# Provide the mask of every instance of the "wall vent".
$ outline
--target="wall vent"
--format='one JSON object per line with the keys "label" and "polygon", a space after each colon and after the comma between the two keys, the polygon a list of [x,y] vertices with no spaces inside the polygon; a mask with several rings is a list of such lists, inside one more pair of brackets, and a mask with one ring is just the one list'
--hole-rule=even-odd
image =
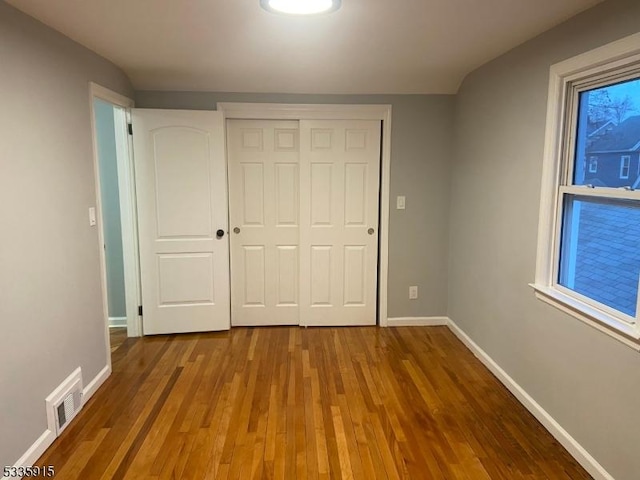
{"label": "wall vent", "polygon": [[59,436],[82,408],[82,403],[83,389],[81,368],[78,368],[58,387],[46,398],[47,414],[49,429]]}

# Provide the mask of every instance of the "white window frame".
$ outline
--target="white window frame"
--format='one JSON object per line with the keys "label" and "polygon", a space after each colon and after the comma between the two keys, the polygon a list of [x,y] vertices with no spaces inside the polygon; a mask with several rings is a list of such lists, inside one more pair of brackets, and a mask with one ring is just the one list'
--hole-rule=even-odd
{"label": "white window frame", "polygon": [[[628,155],[623,155],[621,156],[620,167],[620,179],[627,179],[629,178],[630,170],[630,163],[631,157]],[[626,168],[626,175],[624,174],[625,170]]]}
{"label": "white window frame", "polygon": [[[537,298],[613,337],[640,352],[640,321],[632,318],[558,284],[559,257],[563,216],[563,200],[567,194],[606,198],[640,200],[640,191],[602,187],[594,188],[589,185],[572,185],[575,143],[578,103],[578,95],[582,91],[640,76],[640,33],[638,33],[554,65],[550,69],[548,102],[540,206],[535,282],[531,284],[535,291]],[[636,314],[640,315],[640,295]]]}
{"label": "white window frame", "polygon": [[598,165],[598,156],[590,156],[588,169],[589,173],[597,173]]}

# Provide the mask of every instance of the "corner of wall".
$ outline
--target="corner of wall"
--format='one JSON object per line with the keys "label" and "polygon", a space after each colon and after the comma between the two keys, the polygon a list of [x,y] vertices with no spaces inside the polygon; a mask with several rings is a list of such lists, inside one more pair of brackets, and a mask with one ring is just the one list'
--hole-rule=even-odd
{"label": "corner of wall", "polygon": [[615,480],[594,457],[574,438],[522,387],[487,353],[468,336],[453,320],[448,319],[448,327],[454,334],[487,368],[516,398],[545,428],[596,480]]}

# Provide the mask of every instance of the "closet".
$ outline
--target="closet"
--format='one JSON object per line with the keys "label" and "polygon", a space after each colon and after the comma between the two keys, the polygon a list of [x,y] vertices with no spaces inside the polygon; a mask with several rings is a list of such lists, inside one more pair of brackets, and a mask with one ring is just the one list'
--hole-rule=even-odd
{"label": "closet", "polygon": [[226,123],[228,183],[229,187],[229,227],[231,287],[231,325],[318,325],[376,325],[378,237],[381,141],[381,122],[377,120],[245,120],[228,119]]}

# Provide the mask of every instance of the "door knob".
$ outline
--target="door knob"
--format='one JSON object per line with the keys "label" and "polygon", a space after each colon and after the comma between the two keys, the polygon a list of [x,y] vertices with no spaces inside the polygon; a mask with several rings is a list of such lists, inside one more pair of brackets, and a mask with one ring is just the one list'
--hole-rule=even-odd
{"label": "door knob", "polygon": [[223,237],[225,232],[224,231],[223,229],[218,229],[216,233],[216,237],[219,239]]}
{"label": "door knob", "polygon": [[240,229],[239,227],[235,227],[233,230],[236,234],[240,233]]}
{"label": "door knob", "polygon": [[368,230],[368,234],[371,235],[375,234],[374,233],[374,229],[373,228],[369,228]]}

